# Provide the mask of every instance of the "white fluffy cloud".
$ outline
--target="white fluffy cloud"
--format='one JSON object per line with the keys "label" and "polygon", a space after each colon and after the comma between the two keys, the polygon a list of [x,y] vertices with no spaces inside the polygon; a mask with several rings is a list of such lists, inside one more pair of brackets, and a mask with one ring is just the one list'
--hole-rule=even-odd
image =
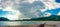
{"label": "white fluffy cloud", "polygon": [[60,12],[56,15],[59,15],[60,17]]}
{"label": "white fluffy cloud", "polygon": [[52,14],[47,12],[44,16],[45,17],[52,16],[50,15]]}
{"label": "white fluffy cloud", "polygon": [[60,3],[56,3],[55,0],[40,0],[45,4],[45,8],[44,11],[49,10],[55,9],[56,8],[60,8]]}
{"label": "white fluffy cloud", "polygon": [[8,15],[1,16],[4,17],[5,17],[9,19],[10,20],[18,20],[20,15],[22,15],[19,11],[12,9],[13,8],[9,6],[1,10],[6,11],[10,12],[6,14]]}

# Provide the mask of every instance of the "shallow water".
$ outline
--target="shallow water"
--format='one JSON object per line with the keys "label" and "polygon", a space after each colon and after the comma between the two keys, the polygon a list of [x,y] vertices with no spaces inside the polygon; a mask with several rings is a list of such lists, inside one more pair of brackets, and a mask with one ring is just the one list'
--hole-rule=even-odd
{"label": "shallow water", "polygon": [[47,24],[54,24],[58,26],[60,26],[60,21],[0,21],[0,26],[14,26],[23,25],[34,24],[42,24],[46,23]]}

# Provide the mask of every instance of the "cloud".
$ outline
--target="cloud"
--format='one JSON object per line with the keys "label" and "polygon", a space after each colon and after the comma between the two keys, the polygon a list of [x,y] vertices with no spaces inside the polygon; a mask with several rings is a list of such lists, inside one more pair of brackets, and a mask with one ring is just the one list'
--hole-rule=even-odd
{"label": "cloud", "polygon": [[45,17],[51,16],[51,13],[47,12],[46,12],[44,16]]}
{"label": "cloud", "polygon": [[49,10],[55,9],[56,8],[60,8],[60,3],[56,3],[55,0],[40,0],[45,4],[45,8]]}
{"label": "cloud", "polygon": [[[37,13],[41,13],[42,12],[37,12],[37,10],[44,9],[45,9],[45,5],[40,1],[35,1],[32,3],[27,2],[23,3],[24,2],[21,3],[20,1],[20,6],[19,11],[23,14],[28,17],[33,18],[38,17],[34,14]],[[36,15],[40,16],[38,14]]]}
{"label": "cloud", "polygon": [[[11,16],[15,16],[15,14],[17,15],[18,14],[20,20],[21,18],[23,19],[26,18],[24,19],[29,18],[34,18],[42,16],[46,13],[44,12],[48,10],[53,10],[53,9],[58,8],[60,7],[60,4],[59,4],[55,2],[54,1],[54,0],[53,1],[51,0],[43,1],[45,0],[12,0],[14,1],[9,0],[7,1],[2,1],[1,3],[1,7],[0,8],[3,8],[5,12],[6,11],[10,11],[10,14],[14,14],[14,15]],[[48,11],[48,12],[54,14],[50,11]],[[49,1],[50,1],[50,2],[49,3]],[[55,11],[53,11],[53,12],[54,12]]]}
{"label": "cloud", "polygon": [[53,15],[57,15],[58,13],[59,11],[60,13],[60,8],[56,8],[51,10],[47,10],[44,12],[48,12],[52,14]]}
{"label": "cloud", "polygon": [[9,6],[7,7],[6,7],[0,10],[0,17],[5,17],[9,19],[10,20],[18,20],[20,15],[22,15],[19,11],[15,10],[10,6]]}
{"label": "cloud", "polygon": [[6,11],[3,11],[3,9],[0,9],[0,17],[1,17],[8,14],[10,12]]}
{"label": "cloud", "polygon": [[[20,2],[20,8],[19,8],[19,11],[28,17],[32,18],[32,17],[38,17],[41,16],[41,15],[38,14],[44,13],[45,11],[47,11],[47,10],[54,10],[54,9],[59,8],[59,4],[55,2],[55,0],[52,1],[52,0],[44,1],[44,0],[34,1],[34,0],[32,0],[32,1],[30,0],[31,1],[31,3],[30,2],[27,2],[28,0],[25,0],[25,2]],[[52,14],[57,14],[57,12],[56,13],[53,13],[50,11],[50,13],[52,13]],[[39,10],[39,12],[36,11]],[[50,1],[50,2],[49,2]],[[49,11],[48,11],[49,12]],[[53,12],[54,12],[54,11]],[[43,14],[42,15],[43,15]]]}
{"label": "cloud", "polygon": [[[17,19],[22,20],[24,17],[24,19],[28,18],[23,15],[22,14],[19,10],[16,9],[20,6],[15,4],[19,1],[17,0],[18,1],[15,0],[15,3],[13,0],[13,2],[10,0],[9,0],[5,2],[1,2],[1,5],[0,10],[1,8],[4,12],[7,11],[10,13],[7,13],[7,16],[6,14],[1,17],[6,17],[11,20],[17,20]],[[3,0],[3,1],[4,1],[5,0]],[[21,18],[22,19],[20,19],[20,18]]]}
{"label": "cloud", "polygon": [[[11,12],[9,11],[6,12],[4,11],[4,13],[2,13],[2,15],[0,15],[0,17],[5,17],[5,18],[8,18],[9,20],[20,20],[20,18],[19,17],[21,17],[21,14],[18,12],[17,11],[13,12],[11,11]],[[1,13],[0,13],[1,14]]]}
{"label": "cloud", "polygon": [[9,6],[5,8],[4,11],[9,11],[10,13],[4,16],[11,20],[18,20],[20,15],[22,15],[19,11],[12,8],[12,7]]}
{"label": "cloud", "polygon": [[59,11],[57,15],[59,15],[60,17],[60,13]]}

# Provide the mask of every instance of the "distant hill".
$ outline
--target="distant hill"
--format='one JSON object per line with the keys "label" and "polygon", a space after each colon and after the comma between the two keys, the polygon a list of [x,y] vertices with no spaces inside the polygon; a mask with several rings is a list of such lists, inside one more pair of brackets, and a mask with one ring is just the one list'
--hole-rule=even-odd
{"label": "distant hill", "polygon": [[9,21],[9,19],[2,17],[0,17],[0,21]]}
{"label": "distant hill", "polygon": [[47,21],[60,21],[60,16],[54,15],[52,15],[48,17],[43,17],[35,18],[29,19],[32,20],[36,20]]}

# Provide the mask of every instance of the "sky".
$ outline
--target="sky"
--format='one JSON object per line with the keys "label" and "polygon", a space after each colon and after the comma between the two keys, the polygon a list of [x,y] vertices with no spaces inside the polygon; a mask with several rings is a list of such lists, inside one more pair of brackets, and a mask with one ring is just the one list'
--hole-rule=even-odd
{"label": "sky", "polygon": [[60,15],[60,1],[56,0],[0,0],[0,17],[5,17],[9,19],[10,20],[17,20],[28,19],[41,17],[46,16],[56,15]]}
{"label": "sky", "polygon": [[4,16],[5,15],[9,12],[7,11],[0,10],[0,15]]}
{"label": "sky", "polygon": [[[0,0],[0,17],[5,17],[9,19],[10,20],[19,20],[28,19],[40,17],[53,15],[60,15],[60,1],[58,2],[57,2],[54,0]],[[60,22],[59,21],[57,22],[52,21],[51,23],[50,21],[48,22],[49,21],[43,22],[45,21],[41,22],[37,21],[39,22],[34,21],[36,22],[32,21],[27,22],[26,20],[26,22],[24,21],[20,22],[22,21],[16,22],[6,22],[0,21],[0,25],[4,26],[5,25],[10,25],[8,26],[14,25],[18,25],[31,24],[37,24],[44,23],[53,24],[57,24],[58,27],[60,27]]]}
{"label": "sky", "polygon": [[55,2],[60,3],[60,0],[55,0]]}

